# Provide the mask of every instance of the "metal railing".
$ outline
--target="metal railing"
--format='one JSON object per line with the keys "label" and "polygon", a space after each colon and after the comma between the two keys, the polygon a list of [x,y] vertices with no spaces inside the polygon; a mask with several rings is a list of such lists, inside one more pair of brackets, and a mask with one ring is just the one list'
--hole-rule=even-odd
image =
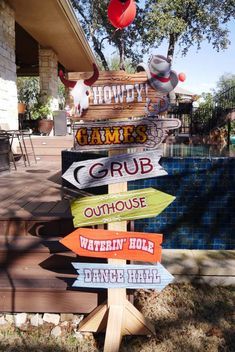
{"label": "metal railing", "polygon": [[235,107],[235,85],[220,94],[214,97],[213,101],[211,105],[205,108],[199,108],[193,111],[191,119],[191,134],[207,134],[213,129],[217,127],[221,127],[226,125],[228,121],[228,115]]}

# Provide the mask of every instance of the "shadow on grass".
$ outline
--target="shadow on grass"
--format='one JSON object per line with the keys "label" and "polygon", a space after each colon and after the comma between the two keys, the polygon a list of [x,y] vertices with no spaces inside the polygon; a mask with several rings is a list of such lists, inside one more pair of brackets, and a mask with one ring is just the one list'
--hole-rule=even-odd
{"label": "shadow on grass", "polygon": [[135,293],[135,303],[139,310],[155,324],[156,337],[128,337],[123,340],[120,352],[142,352],[144,351],[165,352],[177,351],[182,352],[187,351],[197,352],[201,351],[230,352],[234,351],[234,345],[235,341],[234,332],[233,309],[235,301],[234,292],[234,288],[230,287],[213,287],[206,285],[184,284],[171,284],[161,292],[140,290]]}

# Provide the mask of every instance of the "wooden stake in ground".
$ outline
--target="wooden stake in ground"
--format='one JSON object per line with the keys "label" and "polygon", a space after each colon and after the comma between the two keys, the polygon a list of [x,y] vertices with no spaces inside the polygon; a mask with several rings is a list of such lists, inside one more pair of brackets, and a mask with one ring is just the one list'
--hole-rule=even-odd
{"label": "wooden stake in ground", "polygon": [[[107,303],[99,306],[85,319],[83,321],[80,326],[80,331],[100,332],[105,330],[106,326],[106,332],[104,348],[104,352],[118,352],[123,335],[146,335],[155,333],[154,327],[127,299],[126,288],[112,288],[108,290],[108,298]],[[109,185],[108,190],[109,194],[123,192],[127,191],[127,183],[122,183]],[[126,231],[127,227],[126,221],[121,222],[115,222],[108,224],[108,229],[114,231]],[[127,260],[114,259],[108,259],[108,264],[113,265],[125,265]],[[110,151],[108,156],[112,156],[125,153],[125,151],[117,150],[119,151]]]}

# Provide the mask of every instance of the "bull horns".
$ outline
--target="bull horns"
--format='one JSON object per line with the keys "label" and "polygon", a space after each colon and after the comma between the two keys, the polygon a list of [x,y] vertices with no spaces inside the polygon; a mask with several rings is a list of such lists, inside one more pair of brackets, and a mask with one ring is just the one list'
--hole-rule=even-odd
{"label": "bull horns", "polygon": [[64,73],[61,69],[59,72],[59,75],[60,79],[65,86],[70,88],[74,88],[75,84],[76,86],[76,81],[72,81],[65,78]]}
{"label": "bull horns", "polygon": [[[84,84],[90,86],[98,79],[99,75],[98,67],[93,62],[93,71],[94,69],[93,75],[89,78],[85,80],[84,79]],[[76,81],[69,80],[65,78],[64,73],[61,69],[59,72],[59,76],[63,84],[67,87],[72,88],[76,85]]]}
{"label": "bull horns", "polygon": [[99,75],[99,71],[97,66],[95,66],[97,65],[93,63],[93,69],[94,71],[92,76],[88,79],[84,80],[84,84],[88,85],[89,86],[90,86],[98,79]]}

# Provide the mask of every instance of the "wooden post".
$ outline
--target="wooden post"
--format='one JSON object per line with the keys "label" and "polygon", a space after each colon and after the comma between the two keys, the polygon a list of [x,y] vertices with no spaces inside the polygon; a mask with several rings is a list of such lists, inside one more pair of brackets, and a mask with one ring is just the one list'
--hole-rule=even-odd
{"label": "wooden post", "polygon": [[[105,339],[104,352],[118,352],[122,337],[123,331],[122,332],[123,326],[124,314],[126,299],[126,289],[124,288],[117,289],[116,287],[112,289],[108,289],[108,307],[109,311],[108,320]],[[108,194],[119,193],[127,191],[127,182],[117,184],[112,184],[108,186]],[[126,220],[121,222],[115,222],[108,224],[108,230],[127,231],[127,224]],[[108,264],[117,265],[126,265],[126,260],[114,259],[108,259]],[[124,154],[126,151],[116,150],[118,151],[110,151],[108,156],[112,156],[120,154]],[[116,321],[119,320],[119,322]]]}
{"label": "wooden post", "polygon": [[[118,352],[123,335],[142,335],[155,334],[154,326],[126,299],[126,288],[112,288],[108,290],[108,296],[107,303],[99,306],[85,319],[82,322],[79,329],[80,331],[101,332],[106,328],[106,332],[104,348],[104,352]],[[127,191],[127,182],[123,183],[109,185],[108,190],[109,194],[114,193],[119,193]],[[114,231],[126,231],[127,227],[126,221],[121,222],[115,222],[108,224],[108,229]],[[113,265],[125,265],[127,260],[116,259],[108,259],[108,264]],[[109,151],[109,157],[127,152],[126,150]]]}

